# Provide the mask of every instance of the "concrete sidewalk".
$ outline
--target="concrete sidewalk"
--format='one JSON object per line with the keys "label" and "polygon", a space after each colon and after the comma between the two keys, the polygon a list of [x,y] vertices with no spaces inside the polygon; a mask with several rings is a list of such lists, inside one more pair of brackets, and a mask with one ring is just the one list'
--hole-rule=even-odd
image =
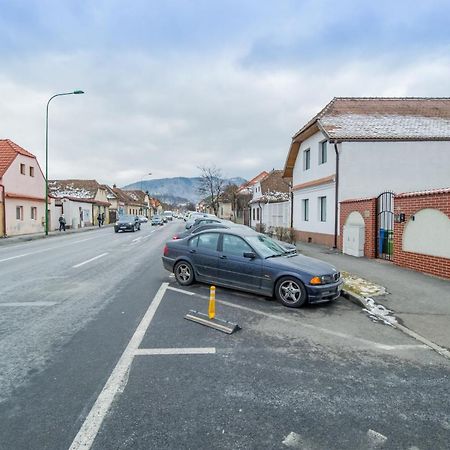
{"label": "concrete sidewalk", "polygon": [[[91,231],[101,229],[97,226],[89,226],[91,227],[86,227],[74,229],[67,229],[64,233],[64,231],[50,231],[47,237],[44,232],[40,233],[27,234],[2,238],[0,236],[0,246],[11,244],[31,241],[39,239],[50,238],[59,236],[63,236],[69,234],[73,234]],[[114,224],[108,224],[101,227],[102,228],[108,227],[112,227]]]}
{"label": "concrete sidewalk", "polygon": [[338,270],[348,272],[385,287],[388,293],[375,298],[376,303],[380,304],[393,311],[399,322],[411,330],[419,334],[434,343],[450,350],[450,281],[434,277],[396,266],[389,262],[364,258],[358,258],[342,254],[335,250],[312,244],[298,243],[297,247],[302,254],[326,261],[336,266]]}

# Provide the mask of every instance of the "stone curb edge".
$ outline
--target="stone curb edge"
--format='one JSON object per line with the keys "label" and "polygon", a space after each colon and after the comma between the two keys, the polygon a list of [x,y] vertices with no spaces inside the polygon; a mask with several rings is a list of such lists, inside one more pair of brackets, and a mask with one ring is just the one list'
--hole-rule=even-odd
{"label": "stone curb edge", "polygon": [[[450,360],[450,351],[445,348],[438,345],[411,330],[403,325],[397,323],[393,323],[392,326],[397,329],[401,331],[411,337],[421,342],[442,356]],[[363,297],[348,291],[342,290],[342,296],[352,302],[361,307],[366,308],[366,305]]]}

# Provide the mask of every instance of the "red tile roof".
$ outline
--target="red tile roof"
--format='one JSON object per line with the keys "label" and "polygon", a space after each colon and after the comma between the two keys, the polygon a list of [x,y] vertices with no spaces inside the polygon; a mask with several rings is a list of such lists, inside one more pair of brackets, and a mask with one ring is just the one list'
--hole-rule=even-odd
{"label": "red tile roof", "polygon": [[14,160],[18,154],[36,159],[34,155],[29,152],[16,144],[12,141],[8,139],[0,139],[0,178],[2,177]]}

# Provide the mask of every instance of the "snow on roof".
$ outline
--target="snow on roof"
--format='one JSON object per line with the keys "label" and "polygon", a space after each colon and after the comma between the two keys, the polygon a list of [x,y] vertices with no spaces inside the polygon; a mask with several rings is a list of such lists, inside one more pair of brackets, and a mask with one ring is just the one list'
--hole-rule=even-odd
{"label": "snow on roof", "polygon": [[91,199],[95,198],[98,189],[100,185],[94,180],[49,180],[49,191],[53,196],[61,198],[62,197],[68,197],[82,199]]}
{"label": "snow on roof", "polygon": [[287,192],[270,191],[252,201],[251,203],[275,203],[289,201],[289,193]]}
{"label": "snow on roof", "polygon": [[336,139],[418,139],[422,140],[433,139],[450,139],[450,118],[438,118],[419,116],[371,114],[345,114],[337,116],[325,116],[319,120],[322,127],[331,138]]}

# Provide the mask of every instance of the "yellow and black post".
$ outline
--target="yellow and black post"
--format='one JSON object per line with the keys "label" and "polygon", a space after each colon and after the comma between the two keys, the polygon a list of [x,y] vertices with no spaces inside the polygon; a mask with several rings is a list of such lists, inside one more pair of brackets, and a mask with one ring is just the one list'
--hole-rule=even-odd
{"label": "yellow and black post", "polygon": [[214,319],[215,317],[215,294],[216,290],[215,286],[211,286],[210,289],[209,309],[208,310],[209,319]]}

